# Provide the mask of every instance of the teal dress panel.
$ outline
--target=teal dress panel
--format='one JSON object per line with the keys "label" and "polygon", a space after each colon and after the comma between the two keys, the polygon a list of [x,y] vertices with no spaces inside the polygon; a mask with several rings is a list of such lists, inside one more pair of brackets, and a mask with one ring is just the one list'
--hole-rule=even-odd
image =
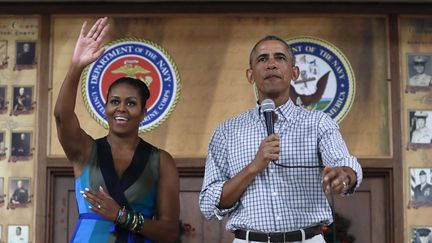
{"label": "teal dress panel", "polygon": [[[80,192],[88,188],[98,192],[100,185],[108,193],[100,167],[103,162],[98,162],[96,144],[94,143],[90,160],[85,167],[80,177],[75,179],[75,192],[78,209],[80,215],[71,242],[76,243],[102,243],[107,242],[112,243],[116,242],[115,227],[112,221],[107,220],[96,214],[88,207],[92,205],[84,199]],[[152,218],[155,214],[156,208],[157,188],[159,177],[159,164],[160,152],[157,148],[152,147],[147,165],[135,182],[123,192],[131,208],[135,211],[143,213],[146,218]],[[150,242],[148,239],[143,242]]]}

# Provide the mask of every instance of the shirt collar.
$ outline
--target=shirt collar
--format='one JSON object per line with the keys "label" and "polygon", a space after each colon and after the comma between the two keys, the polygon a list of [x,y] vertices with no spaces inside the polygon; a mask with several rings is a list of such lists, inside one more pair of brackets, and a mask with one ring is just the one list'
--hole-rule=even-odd
{"label": "shirt collar", "polygon": [[[284,104],[278,107],[276,107],[275,111],[278,116],[278,120],[279,119],[287,121],[293,120],[294,117],[293,117],[297,107],[296,106],[291,100],[292,99],[288,99],[288,101]],[[264,118],[261,111],[260,106],[257,101],[257,103],[253,111],[253,116],[255,120],[259,121]]]}

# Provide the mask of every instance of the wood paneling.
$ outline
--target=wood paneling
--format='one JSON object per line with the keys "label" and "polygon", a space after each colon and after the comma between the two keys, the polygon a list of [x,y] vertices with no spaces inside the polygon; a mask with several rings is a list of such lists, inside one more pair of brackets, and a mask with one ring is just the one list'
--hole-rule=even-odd
{"label": "wood paneling", "polygon": [[[335,211],[339,213],[352,222],[351,227],[349,229],[349,233],[356,237],[356,242],[367,243],[390,243],[391,227],[390,217],[391,211],[390,192],[388,188],[390,181],[389,171],[386,169],[371,171],[370,175],[366,169],[364,181],[361,186],[353,196],[346,197],[334,196],[334,205]],[[181,211],[180,218],[183,225],[184,231],[181,239],[183,243],[230,243],[233,239],[233,235],[225,230],[225,226],[227,218],[221,221],[215,220],[208,221],[202,215],[199,209],[198,199],[202,184],[202,177],[181,177],[180,182],[180,193]],[[51,217],[53,224],[48,225],[51,233],[50,242],[66,242],[72,234],[75,224],[77,216],[76,205],[74,197],[74,180],[72,174],[72,170],[67,171],[62,169],[52,169],[50,187],[53,193],[52,200]]]}

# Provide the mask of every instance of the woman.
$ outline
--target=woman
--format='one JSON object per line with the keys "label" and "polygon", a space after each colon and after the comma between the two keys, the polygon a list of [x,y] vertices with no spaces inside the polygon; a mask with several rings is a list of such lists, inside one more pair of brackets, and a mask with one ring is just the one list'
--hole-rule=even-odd
{"label": "woman", "polygon": [[105,49],[101,46],[108,29],[108,21],[106,17],[98,20],[87,33],[85,29],[86,23],[83,24],[73,55],[69,69],[59,93],[54,112],[59,140],[74,169],[76,193],[80,216],[73,238],[71,242],[174,242],[178,239],[179,205],[179,179],[173,158],[166,152],[156,148],[140,139],[138,135],[139,124],[146,114],[145,103],[149,96],[149,90],[143,82],[132,78],[122,78],[114,82],[109,88],[105,107],[105,111],[109,126],[109,131],[106,137],[95,140],[81,129],[77,116],[74,112],[77,90],[80,76],[84,68],[101,56]]}

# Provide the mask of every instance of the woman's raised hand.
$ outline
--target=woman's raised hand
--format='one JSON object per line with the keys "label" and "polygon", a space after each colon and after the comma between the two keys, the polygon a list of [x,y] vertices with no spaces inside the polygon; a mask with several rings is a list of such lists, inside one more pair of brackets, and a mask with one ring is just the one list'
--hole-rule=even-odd
{"label": "woman's raised hand", "polygon": [[94,61],[104,53],[105,47],[101,45],[107,33],[109,25],[108,24],[108,18],[104,17],[97,20],[90,30],[86,34],[86,28],[87,22],[84,22],[81,29],[79,37],[76,44],[72,59],[72,64],[83,68]]}

